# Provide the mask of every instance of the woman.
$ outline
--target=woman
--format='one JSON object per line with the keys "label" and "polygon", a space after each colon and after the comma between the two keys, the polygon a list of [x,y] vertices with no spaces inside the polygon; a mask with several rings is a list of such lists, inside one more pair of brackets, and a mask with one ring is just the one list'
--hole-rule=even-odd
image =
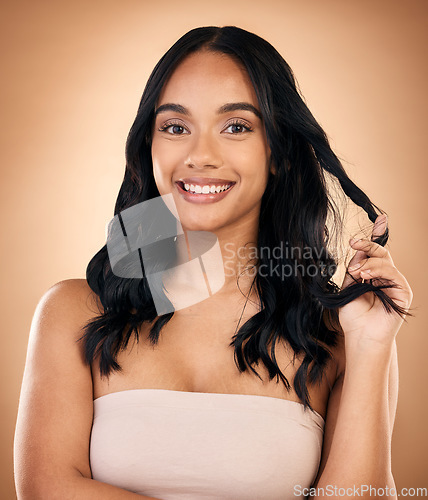
{"label": "woman", "polygon": [[[395,338],[412,302],[412,290],[384,247],[388,239],[387,218],[347,176],[323,132],[298,93],[291,69],[269,42],[234,26],[195,28],[186,34],[161,58],[149,79],[126,144],[126,169],[105,247],[96,254],[87,267],[87,280],[68,280],[54,285],[40,300],[33,320],[16,430],[15,449],[16,482],[19,499],[34,498],[282,499],[308,496],[353,496],[361,484],[383,490],[386,498],[395,498],[390,452],[397,397],[398,376]],[[374,225],[370,236],[350,243],[354,253],[340,289],[332,280],[339,259],[326,248],[343,233],[343,215],[330,194],[329,182],[336,182],[344,195],[365,211]],[[108,246],[116,236],[131,238],[129,208],[137,210],[162,199],[148,219],[142,212],[139,228],[153,245],[139,248]],[[163,204],[176,223],[173,260],[166,259],[154,241],[167,231],[157,208]],[[147,269],[155,270],[159,259],[168,276],[158,289]],[[215,249],[221,253],[222,268],[216,267]],[[215,235],[208,245],[203,235]],[[195,240],[202,250],[195,255]],[[198,295],[205,286],[209,293]]]}

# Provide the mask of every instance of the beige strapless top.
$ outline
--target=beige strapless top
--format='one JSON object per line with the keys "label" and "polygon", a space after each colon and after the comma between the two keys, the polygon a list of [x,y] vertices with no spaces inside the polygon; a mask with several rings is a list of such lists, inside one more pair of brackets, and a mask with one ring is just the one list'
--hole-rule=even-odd
{"label": "beige strapless top", "polygon": [[93,479],[114,485],[130,491],[164,500],[259,500],[281,500],[301,498],[300,491],[311,486],[317,474],[320,462],[325,421],[321,415],[304,409],[301,403],[267,396],[232,394],[189,392],[159,389],[138,389],[116,392],[94,399],[94,416],[90,444],[90,462]]}

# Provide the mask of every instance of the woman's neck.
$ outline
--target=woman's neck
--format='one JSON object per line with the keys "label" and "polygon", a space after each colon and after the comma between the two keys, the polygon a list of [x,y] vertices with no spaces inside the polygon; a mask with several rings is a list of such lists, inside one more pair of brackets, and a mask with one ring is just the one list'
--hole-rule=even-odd
{"label": "woman's neck", "polygon": [[[186,303],[193,304],[210,298],[215,295],[216,299],[226,300],[233,296],[244,294],[254,296],[253,284],[257,267],[257,244],[258,224],[254,221],[247,221],[238,225],[219,228],[214,231],[207,231],[209,246],[203,241],[206,235],[200,235],[182,226],[182,231],[177,240],[177,258],[180,265],[169,270],[164,277],[164,284],[167,291],[167,296],[176,309],[180,309]],[[213,239],[209,241],[210,232]]]}

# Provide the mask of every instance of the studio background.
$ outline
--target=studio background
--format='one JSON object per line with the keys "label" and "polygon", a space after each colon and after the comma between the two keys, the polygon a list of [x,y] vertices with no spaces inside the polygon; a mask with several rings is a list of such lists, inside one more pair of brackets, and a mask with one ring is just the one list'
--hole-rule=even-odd
{"label": "studio background", "polygon": [[31,320],[38,300],[52,284],[68,278],[84,278],[87,263],[104,243],[106,223],[113,217],[113,208],[124,173],[124,151],[126,138],[148,77],[159,58],[183,34],[196,26],[233,25],[255,32],[273,44],[292,67],[309,108],[326,131],[351,178],[389,215],[390,238],[389,247],[395,264],[413,288],[415,316],[404,323],[397,337],[400,375],[399,400],[393,440],[393,472],[397,487],[427,487],[428,439],[427,416],[427,354],[426,273],[427,163],[426,159],[427,67],[426,63],[428,2],[422,1],[317,0],[251,2],[239,0],[204,3],[199,1],[171,2],[76,0],[72,2],[2,0],[1,42],[3,76],[1,80],[2,121],[1,140],[1,306],[2,310],[1,415],[1,498],[15,499],[12,451],[17,410]]}

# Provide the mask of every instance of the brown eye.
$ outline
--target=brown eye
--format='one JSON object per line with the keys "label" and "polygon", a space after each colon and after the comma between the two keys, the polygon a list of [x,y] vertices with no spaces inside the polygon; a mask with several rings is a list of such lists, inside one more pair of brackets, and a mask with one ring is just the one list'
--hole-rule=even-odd
{"label": "brown eye", "polygon": [[236,135],[241,134],[247,132],[251,132],[252,130],[249,126],[241,122],[237,121],[228,125],[227,129],[232,128],[232,135]]}
{"label": "brown eye", "polygon": [[233,125],[231,126],[234,131],[239,133],[240,132],[241,132],[244,127],[242,125],[236,124],[238,125]]}
{"label": "brown eye", "polygon": [[183,133],[185,129],[181,124],[175,123],[167,123],[162,127],[158,130],[165,133],[168,129],[172,129],[172,132],[167,132],[171,135],[183,135]]}
{"label": "brown eye", "polygon": [[176,134],[180,135],[184,129],[182,126],[178,125],[173,125],[169,127],[172,128],[173,132],[174,133],[178,133]]}

